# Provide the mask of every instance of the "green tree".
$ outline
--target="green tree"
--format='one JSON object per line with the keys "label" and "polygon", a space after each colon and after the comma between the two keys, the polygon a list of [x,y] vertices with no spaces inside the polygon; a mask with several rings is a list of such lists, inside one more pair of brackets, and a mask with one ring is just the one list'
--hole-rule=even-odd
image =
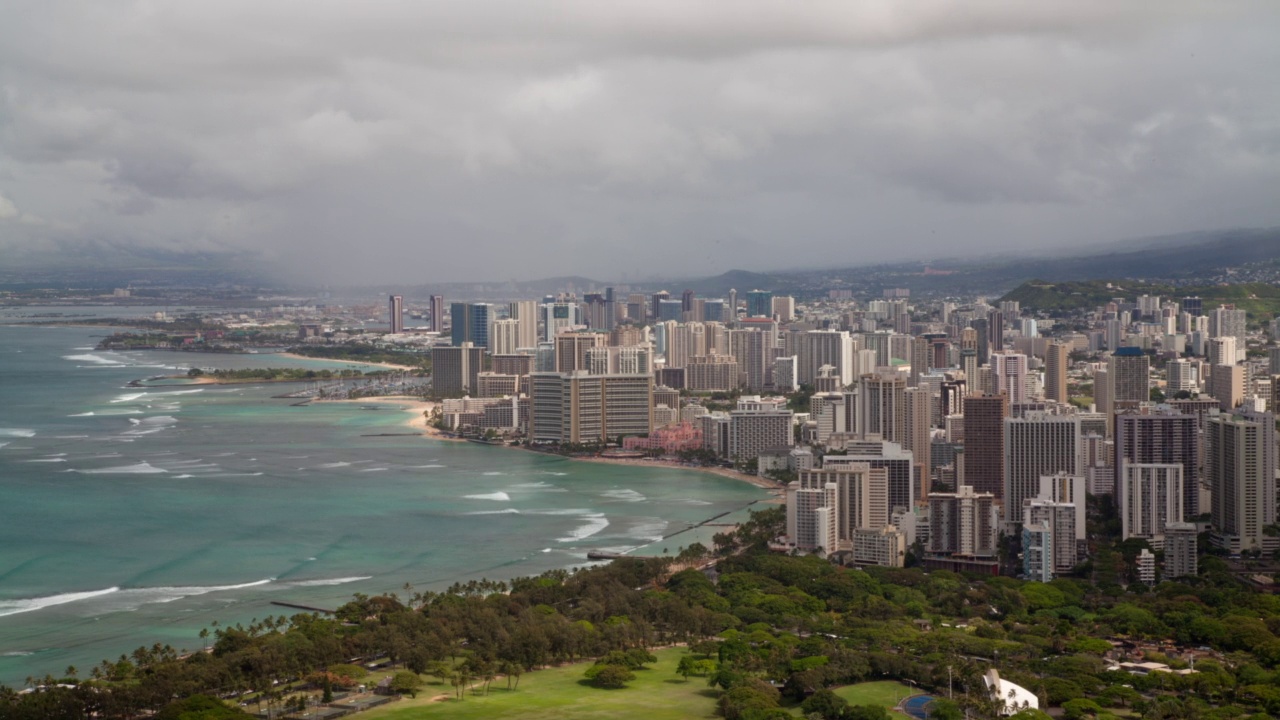
{"label": "green tree", "polygon": [[408,695],[416,699],[416,694],[422,683],[420,676],[416,673],[409,671],[399,671],[394,674],[391,684],[391,690],[401,695]]}
{"label": "green tree", "polygon": [[594,665],[586,671],[585,676],[597,687],[608,689],[620,689],[625,687],[627,682],[635,679],[635,674],[624,665]]}
{"label": "green tree", "polygon": [[805,715],[818,714],[825,720],[839,720],[848,705],[847,701],[836,695],[831,690],[823,688],[810,695],[800,706]]}

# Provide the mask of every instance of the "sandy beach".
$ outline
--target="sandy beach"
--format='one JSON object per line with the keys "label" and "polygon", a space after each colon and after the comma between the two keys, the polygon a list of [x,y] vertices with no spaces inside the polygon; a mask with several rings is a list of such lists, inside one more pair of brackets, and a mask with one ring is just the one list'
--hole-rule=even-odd
{"label": "sandy beach", "polygon": [[411,396],[376,396],[346,399],[318,399],[311,401],[318,403],[355,403],[367,405],[387,404],[399,406],[411,416],[406,420],[405,425],[416,430],[421,431],[427,436],[437,440],[465,442],[465,440],[447,435],[428,423],[426,414],[438,407],[440,403]]}
{"label": "sandy beach", "polygon": [[325,358],[318,358],[286,352],[281,352],[277,353],[271,353],[281,357],[302,360],[321,360],[329,362],[350,364],[378,366],[390,369],[405,370],[421,370],[419,367],[387,363],[358,360],[335,359]]}

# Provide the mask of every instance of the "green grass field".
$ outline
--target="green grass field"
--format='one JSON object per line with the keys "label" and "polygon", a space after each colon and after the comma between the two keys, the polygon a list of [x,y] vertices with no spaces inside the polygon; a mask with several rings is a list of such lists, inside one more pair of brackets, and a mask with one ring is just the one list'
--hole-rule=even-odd
{"label": "green grass field", "polygon": [[[518,690],[507,691],[505,679],[492,683],[488,696],[469,693],[464,701],[453,699],[453,687],[433,679],[426,683],[416,699],[405,699],[358,715],[359,720],[413,720],[419,718],[519,718],[523,720],[605,720],[617,718],[655,719],[714,718],[717,690],[707,687],[705,678],[691,677],[686,683],[674,670],[685,651],[682,647],[654,651],[658,661],[648,669],[635,672],[638,678],[622,690],[601,690],[584,683],[583,673],[590,664],[584,663],[526,673],[521,677]],[[879,681],[838,688],[835,692],[853,704],[877,704],[890,708],[911,691],[909,687],[896,682]],[[451,699],[433,702],[431,698],[447,693]],[[799,714],[798,705],[792,711]]]}
{"label": "green grass field", "polygon": [[443,693],[452,694],[453,687],[433,681],[424,686],[417,699],[406,699],[359,715],[360,720],[406,720],[420,718],[517,718],[533,720],[583,720],[633,717],[654,719],[713,718],[717,691],[707,687],[705,678],[691,677],[687,683],[674,671],[684,648],[670,648],[653,652],[659,661],[648,669],[635,672],[638,678],[622,690],[604,690],[585,685],[583,673],[589,665],[584,663],[526,673],[521,677],[518,690],[507,691],[505,680],[493,682],[488,696],[468,694],[465,700],[430,702],[430,698]]}

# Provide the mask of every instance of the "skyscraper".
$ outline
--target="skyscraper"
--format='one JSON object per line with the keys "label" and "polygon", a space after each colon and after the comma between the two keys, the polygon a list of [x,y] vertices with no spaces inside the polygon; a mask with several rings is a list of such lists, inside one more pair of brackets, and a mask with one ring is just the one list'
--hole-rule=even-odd
{"label": "skyscraper", "polygon": [[389,298],[389,332],[392,334],[402,333],[404,329],[403,318],[403,297],[400,295],[391,295]]}
{"label": "skyscraper", "polygon": [[509,317],[518,322],[518,326],[516,342],[516,347],[521,349],[536,348],[538,341],[537,327],[538,323],[537,302],[532,300],[521,300],[511,302],[509,308]]}
{"label": "skyscraper", "polygon": [[555,341],[556,363],[556,372],[565,373],[580,370],[587,370],[586,353],[587,349],[603,345],[603,336],[598,333],[582,333],[566,332],[556,336]]}
{"label": "skyscraper", "polygon": [[1276,522],[1276,433],[1274,416],[1270,413],[1242,413],[1208,418],[1205,423],[1206,479],[1212,490],[1212,511],[1213,539],[1215,544],[1234,553],[1273,546],[1274,540],[1265,534],[1266,527]]}
{"label": "skyscraper", "polygon": [[484,370],[484,348],[476,346],[469,342],[465,342],[458,346],[436,346],[432,348],[432,383],[434,395],[441,397],[454,397],[478,391],[478,374]]}
{"label": "skyscraper", "polygon": [[[1004,423],[1004,487],[1003,498],[1006,523],[1011,525],[1023,522],[1024,501],[1039,494],[1041,476],[1060,474],[1081,475],[1080,421],[1076,416],[1060,416],[1032,411],[1022,418],[1005,418]],[[966,420],[966,445],[971,435],[969,426]]]}
{"label": "skyscraper", "polygon": [[430,295],[430,302],[431,330],[438,333],[443,332],[445,311],[444,306],[444,299],[442,295]]}
{"label": "skyscraper", "polygon": [[1166,525],[1170,522],[1179,522],[1184,515],[1183,498],[1185,497],[1183,467],[1179,464],[1157,464],[1127,463],[1116,479],[1120,498],[1120,512],[1122,524],[1122,539],[1137,538],[1145,539],[1157,549],[1163,546]]}
{"label": "skyscraper", "polygon": [[1061,343],[1055,342],[1049,344],[1046,353],[1044,393],[1046,398],[1061,403],[1067,403],[1069,399],[1067,385],[1069,347]]}
{"label": "skyscraper", "polygon": [[771,291],[766,291],[765,290],[752,290],[747,293],[747,317],[772,317],[772,301],[773,295]]}
{"label": "skyscraper", "polygon": [[495,321],[491,328],[491,350],[493,355],[514,355],[520,346],[518,342],[519,336],[520,324],[518,320],[508,318]]}
{"label": "skyscraper", "polygon": [[1026,355],[1004,351],[992,352],[990,360],[992,369],[997,381],[996,391],[1007,395],[1011,404],[1024,402],[1027,398],[1026,388],[1028,373],[1028,364]]}
{"label": "skyscraper", "polygon": [[815,330],[805,333],[802,337],[798,354],[800,359],[799,382],[806,384],[812,384],[822,366],[829,365],[835,369],[834,375],[838,377],[841,387],[847,386],[855,382],[853,355],[854,345],[849,332],[830,330]]}
{"label": "skyscraper", "polygon": [[907,431],[906,418],[905,379],[897,373],[865,374],[859,380],[858,408],[857,419],[858,424],[857,433],[864,437],[875,435],[884,440],[904,444],[906,439]]}
{"label": "skyscraper", "polygon": [[1132,464],[1179,464],[1182,468],[1181,478],[1183,493],[1179,506],[1184,514],[1170,519],[1177,521],[1194,518],[1200,513],[1199,500],[1200,445],[1198,424],[1195,416],[1168,410],[1147,412],[1123,412],[1115,416],[1114,466],[1116,470],[1118,503],[1123,506],[1125,500],[1123,496],[1127,467]]}
{"label": "skyscraper", "polygon": [[611,441],[622,435],[644,435],[652,431],[652,405],[653,375],[589,375],[585,370],[566,373],[533,373],[530,377],[530,438],[532,442],[585,443]]}
{"label": "skyscraper", "polygon": [[1133,347],[1123,347],[1117,349],[1109,359],[1108,376],[1112,392],[1111,400],[1115,409],[1134,406],[1150,400],[1149,378],[1150,372],[1150,360],[1141,348]]}
{"label": "skyscraper", "polygon": [[1003,395],[971,395],[964,400],[964,482],[979,493],[989,493],[997,499],[1004,498],[1005,449],[1004,440],[1004,420],[1009,414],[1008,398]]}
{"label": "skyscraper", "polygon": [[459,346],[466,341],[480,347],[489,348],[491,327],[494,320],[493,306],[486,303],[451,303],[451,323],[452,345]]}

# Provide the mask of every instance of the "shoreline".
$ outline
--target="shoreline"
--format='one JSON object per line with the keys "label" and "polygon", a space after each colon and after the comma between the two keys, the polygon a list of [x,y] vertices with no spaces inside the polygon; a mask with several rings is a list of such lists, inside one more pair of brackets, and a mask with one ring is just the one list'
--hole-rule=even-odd
{"label": "shoreline", "polygon": [[450,442],[466,442],[466,439],[449,436],[429,424],[424,413],[432,411],[440,406],[439,402],[427,400],[418,397],[402,395],[398,396],[380,396],[340,399],[312,399],[309,403],[356,403],[370,405],[382,404],[398,406],[412,416],[402,424],[415,430],[422,432],[423,436],[438,440]]}
{"label": "shoreline", "polygon": [[276,352],[274,353],[255,353],[259,355],[274,355],[286,358],[300,360],[329,362],[356,365],[367,365],[399,370],[422,370],[418,367],[381,362],[345,359],[311,357],[303,355],[287,352]]}

